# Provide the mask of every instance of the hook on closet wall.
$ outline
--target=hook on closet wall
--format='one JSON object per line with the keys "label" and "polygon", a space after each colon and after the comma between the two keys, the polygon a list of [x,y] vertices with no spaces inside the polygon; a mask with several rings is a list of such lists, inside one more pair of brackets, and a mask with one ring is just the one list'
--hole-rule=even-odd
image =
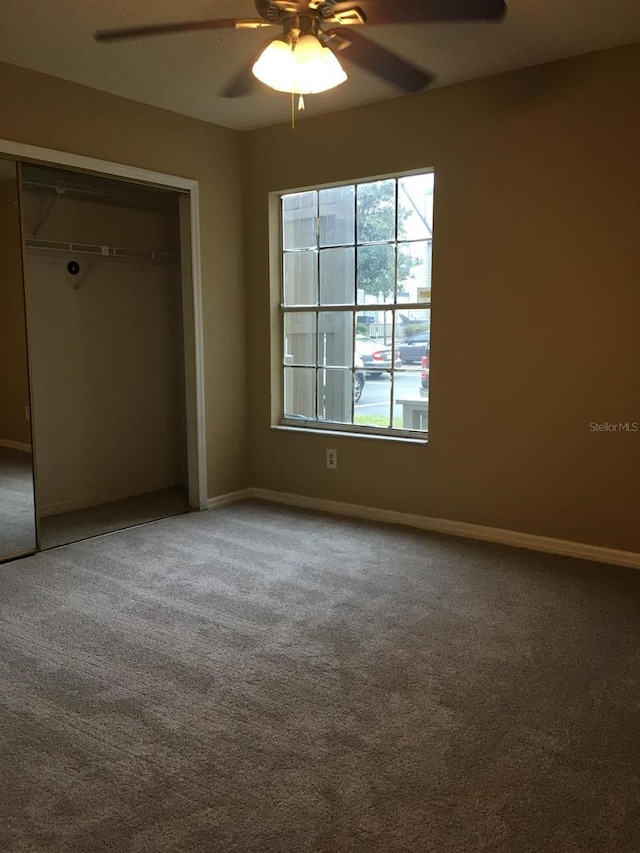
{"label": "hook on closet wall", "polygon": [[91,263],[86,263],[83,270],[78,262],[74,260],[68,262],[67,267],[67,271],[73,278],[73,286],[74,290],[79,290],[88,275],[91,271],[92,267]]}

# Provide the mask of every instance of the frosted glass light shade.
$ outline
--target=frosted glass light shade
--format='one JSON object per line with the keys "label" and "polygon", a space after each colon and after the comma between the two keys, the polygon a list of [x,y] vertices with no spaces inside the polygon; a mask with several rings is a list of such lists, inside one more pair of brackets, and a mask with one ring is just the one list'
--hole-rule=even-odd
{"label": "frosted glass light shade", "polygon": [[347,76],[332,51],[324,47],[314,35],[305,35],[298,39],[294,50],[289,43],[279,38],[270,43],[253,66],[253,74],[265,84],[278,91],[300,94],[313,94],[333,88],[346,80]]}
{"label": "frosted glass light shade", "polygon": [[290,44],[280,39],[276,38],[267,46],[253,66],[252,72],[259,80],[277,91],[289,91],[287,86],[293,78],[293,52]]}

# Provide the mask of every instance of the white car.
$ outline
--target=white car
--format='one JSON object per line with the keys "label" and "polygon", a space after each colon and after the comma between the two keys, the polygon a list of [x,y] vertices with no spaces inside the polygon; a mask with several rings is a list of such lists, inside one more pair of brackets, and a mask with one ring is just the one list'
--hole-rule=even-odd
{"label": "white car", "polygon": [[[364,369],[368,375],[379,375],[381,371],[389,370],[392,365],[392,354],[391,347],[374,340],[375,339],[362,335],[357,335],[355,342],[356,355],[361,358]],[[393,365],[397,368],[401,367],[402,363],[399,352],[396,350]]]}

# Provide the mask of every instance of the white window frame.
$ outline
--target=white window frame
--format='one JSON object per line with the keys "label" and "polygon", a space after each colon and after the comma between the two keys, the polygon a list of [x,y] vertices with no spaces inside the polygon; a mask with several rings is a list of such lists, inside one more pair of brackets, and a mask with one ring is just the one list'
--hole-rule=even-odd
{"label": "white window frame", "polygon": [[[355,335],[357,325],[356,316],[369,311],[393,312],[431,309],[431,300],[410,303],[397,301],[397,291],[393,302],[381,303],[352,303],[341,305],[284,305],[283,234],[282,198],[289,195],[345,186],[354,186],[379,181],[396,180],[396,220],[395,239],[385,242],[396,246],[397,260],[397,245],[421,241],[417,240],[398,239],[397,227],[398,205],[398,181],[406,177],[436,173],[432,167],[425,168],[379,176],[361,178],[285,190],[271,193],[269,199],[270,263],[272,318],[271,328],[272,332],[272,428],[360,437],[406,440],[426,444],[429,436],[428,425],[426,430],[376,426],[319,420],[300,416],[288,417],[284,414],[285,359],[284,346],[284,317],[290,313],[310,313],[316,315],[327,312],[353,313],[354,319],[353,330]],[[390,349],[393,354],[396,350],[396,323],[393,322]],[[394,383],[396,367],[390,371],[391,378],[390,401],[394,400]],[[384,242],[359,244],[356,237],[353,246],[364,245],[385,245]],[[426,397],[427,414],[430,410],[430,397]],[[357,215],[355,227],[357,235]],[[431,237],[433,250],[433,233]],[[354,372],[359,368],[353,367]]]}

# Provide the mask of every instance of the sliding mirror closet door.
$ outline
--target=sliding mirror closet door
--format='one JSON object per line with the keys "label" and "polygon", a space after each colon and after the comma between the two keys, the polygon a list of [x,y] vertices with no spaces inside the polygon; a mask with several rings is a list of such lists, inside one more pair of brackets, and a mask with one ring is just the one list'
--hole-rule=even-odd
{"label": "sliding mirror closet door", "polygon": [[22,171],[28,300],[40,545],[43,549],[188,511],[186,423],[180,248],[179,198],[176,193],[98,176],[49,167],[24,164]]}
{"label": "sliding mirror closet door", "polygon": [[0,341],[0,561],[34,551],[36,547],[36,533],[32,444],[31,440],[29,375],[22,251],[19,185],[16,163],[0,159]]}

